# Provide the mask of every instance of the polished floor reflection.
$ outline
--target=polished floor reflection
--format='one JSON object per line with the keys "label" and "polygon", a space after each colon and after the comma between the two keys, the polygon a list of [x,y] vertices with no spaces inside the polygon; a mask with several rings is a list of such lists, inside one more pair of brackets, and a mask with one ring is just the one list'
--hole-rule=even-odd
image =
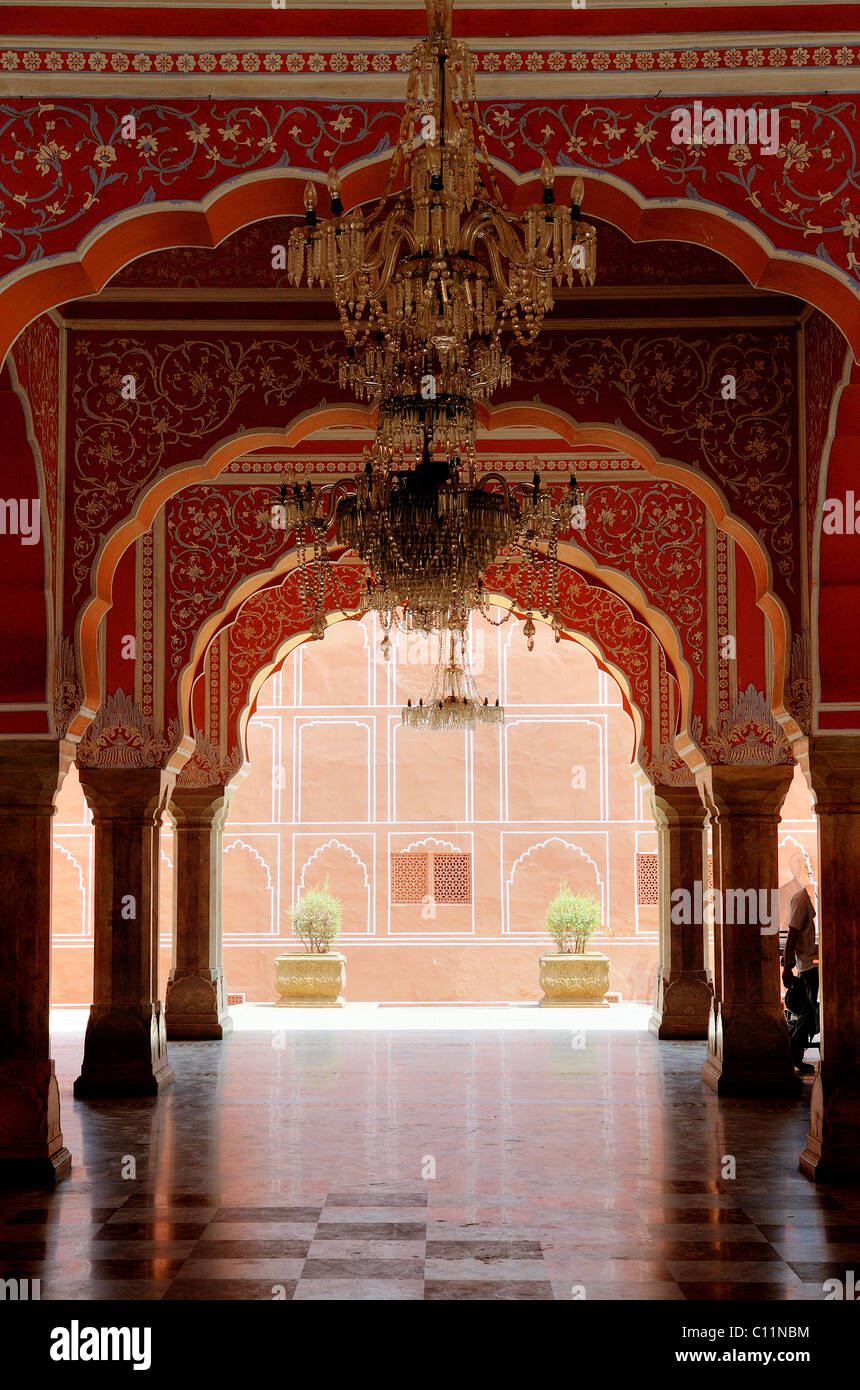
{"label": "polished floor reflection", "polygon": [[375,1009],[357,1006],[321,1017],[320,1012],[235,1009],[237,1031],[224,1043],[171,1043],[176,1084],[157,1101],[74,1102],[70,1092],[81,1058],[80,1019],[63,1018],[53,1044],[61,1084],[64,1134],[73,1156],[73,1175],[56,1192],[0,1196],[0,1277],[39,1278],[41,1299],[701,1299],[824,1299],[823,1283],[860,1267],[860,1191],[812,1187],[796,1170],[807,1128],[808,1082],[802,1101],[719,1101],[699,1081],[704,1043],[658,1043],[646,1030],[648,1010],[627,1006],[596,1013],[529,1009]]}

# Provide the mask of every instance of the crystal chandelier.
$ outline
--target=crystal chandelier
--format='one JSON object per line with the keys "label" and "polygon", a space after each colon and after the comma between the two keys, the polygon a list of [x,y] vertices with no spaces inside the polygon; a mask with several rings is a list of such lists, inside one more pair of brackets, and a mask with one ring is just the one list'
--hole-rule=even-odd
{"label": "crystal chandelier", "polygon": [[558,637],[558,539],[583,512],[577,480],[573,475],[560,497],[552,497],[535,470],[531,483],[509,482],[498,472],[478,477],[473,466],[460,468],[460,461],[425,458],[413,469],[391,470],[381,466],[370,451],[362,475],[318,487],[282,484],[277,526],[294,533],[299,554],[299,579],[311,617],[311,635],[324,635],[326,598],[334,589],[326,577],[329,538],[340,548],[356,552],[367,570],[360,611],[377,613],[383,631],[382,654],[388,658],[393,631],[464,630],[471,612],[486,609],[486,572],[503,557],[519,562],[518,605],[526,614],[525,635],[531,650],[534,636],[533,612],[551,620]]}
{"label": "crystal chandelier", "polygon": [[473,729],[477,724],[499,725],[504,722],[504,712],[497,699],[491,706],[487,698],[481,699],[477,691],[468,658],[466,628],[443,632],[440,636],[439,656],[430,693],[416,704],[409,700],[401,712],[402,725],[415,729],[446,730]]}
{"label": "crystal chandelier", "polygon": [[562,280],[594,283],[597,233],[579,218],[584,189],[580,177],[573,180],[570,206],[555,203],[553,167],[545,156],[542,161],[543,200],[518,217],[505,208],[478,115],[474,57],[465,43],[451,36],[452,0],[426,0],[429,33],[410,56],[406,103],[386,185],[379,204],[365,217],[360,208],[345,212],[337,171],[328,173],[331,217],[317,216],[317,187],[310,181],[305,188],[305,224],[291,232],[287,268],[293,284],[317,282],[333,292],[347,346],[340,373],[341,384],[378,407],[379,443],[390,459],[420,459],[425,445],[449,458],[475,452],[476,404],[511,382],[511,362],[501,336],[508,330],[522,346],[533,342],[553,304],[553,286]]}
{"label": "crystal chandelier", "polygon": [[465,657],[464,637],[470,613],[479,610],[490,619],[485,576],[502,558],[518,566],[515,601],[500,621],[522,611],[529,650],[534,644],[536,614],[551,622],[558,641],[562,627],[558,609],[558,539],[581,507],[575,477],[562,497],[551,495],[535,472],[531,483],[509,483],[497,472],[479,476],[476,445],[478,405],[511,382],[510,337],[523,346],[534,342],[553,303],[553,287],[562,280],[594,283],[596,261],[596,230],[580,219],[583,180],[573,179],[570,207],[556,203],[552,165],[542,158],[543,201],[514,216],[502,199],[478,113],[474,59],[466,44],[451,37],[452,0],[427,0],[428,36],[411,53],[405,108],[382,199],[368,214],[344,210],[338,173],[328,173],[331,217],[319,218],[315,183],[305,188],[305,222],[289,236],[288,269],[291,280],[331,288],[345,338],[340,381],[376,407],[376,435],[362,474],[318,487],[283,484],[274,523],[295,534],[300,585],[315,637],[322,637],[336,589],[328,546],[356,552],[367,570],[361,610],[378,614],[387,658],[395,630],[452,633],[450,659],[440,664],[431,698],[403,719],[420,727],[448,727],[448,716],[468,728],[478,719],[498,722],[502,711],[478,700]]}

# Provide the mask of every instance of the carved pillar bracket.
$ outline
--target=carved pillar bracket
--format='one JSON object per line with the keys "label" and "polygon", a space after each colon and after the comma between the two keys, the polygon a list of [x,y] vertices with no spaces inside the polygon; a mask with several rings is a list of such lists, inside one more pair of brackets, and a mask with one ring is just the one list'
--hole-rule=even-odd
{"label": "carved pillar bracket", "polygon": [[164,1015],[157,993],[159,831],[163,812],[173,784],[173,774],[159,768],[87,767],[80,769],[80,780],[94,817],[95,841],[94,944],[94,994],[86,1035],[82,1071],[74,1087],[76,1097],[155,1095],[175,1078],[168,1061]]}
{"label": "carved pillar bracket", "polygon": [[704,839],[707,811],[696,785],[656,785],[653,789],[650,799],[658,833],[660,961],[658,967],[654,1009],[649,1025],[660,1039],[707,1039],[713,992],[706,967],[704,909],[706,887]]}
{"label": "carved pillar bracket", "polygon": [[841,1183],[860,1181],[860,735],[813,736],[798,747],[798,761],[812,782],[819,833],[820,914],[818,923],[819,939],[821,1033],[821,1066],[812,1086],[810,1125],[806,1147],[800,1158],[800,1171],[814,1181]]}
{"label": "carved pillar bracket", "polygon": [[52,836],[51,827],[56,792],[70,764],[73,749],[60,741],[29,740],[0,740],[0,856],[4,870],[0,876],[0,1186],[31,1188],[52,1186],[71,1171],[71,1155],[65,1147],[60,1126],[59,1092],[49,1049]]}
{"label": "carved pillar bracket", "polygon": [[711,811],[715,850],[715,995],[709,1022],[708,1055],[702,1073],[704,1082],[720,1094],[781,1096],[797,1094],[800,1086],[791,1061],[789,1038],[780,996],[778,909],[778,830],[780,810],[792,780],[793,766],[786,764],[710,765],[699,777],[700,790]]}
{"label": "carved pillar bracket", "polygon": [[229,790],[222,785],[206,786],[177,785],[172,795],[170,807],[175,825],[174,930],[173,960],[165,1001],[168,1039],[221,1039],[232,1031],[232,1021],[227,1012],[222,956],[222,840],[228,810]]}

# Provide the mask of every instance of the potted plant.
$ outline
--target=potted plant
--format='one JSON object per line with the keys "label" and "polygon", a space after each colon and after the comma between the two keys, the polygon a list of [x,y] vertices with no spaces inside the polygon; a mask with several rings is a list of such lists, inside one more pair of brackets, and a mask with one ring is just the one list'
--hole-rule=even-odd
{"label": "potted plant", "polygon": [[343,1007],[342,993],[345,986],[345,955],[330,949],[331,943],[339,936],[342,920],[342,903],[330,892],[327,880],[323,886],[306,888],[290,912],[293,934],[304,943],[304,952],[285,953],[276,959],[276,984],[279,996],[276,1007]]}
{"label": "potted plant", "polygon": [[547,909],[545,928],[556,945],[557,951],[540,956],[540,983],[545,995],[539,1003],[544,1006],[608,1007],[605,997],[609,984],[609,960],[604,954],[587,951],[589,941],[600,925],[601,905],[594,897],[574,893],[563,881]]}

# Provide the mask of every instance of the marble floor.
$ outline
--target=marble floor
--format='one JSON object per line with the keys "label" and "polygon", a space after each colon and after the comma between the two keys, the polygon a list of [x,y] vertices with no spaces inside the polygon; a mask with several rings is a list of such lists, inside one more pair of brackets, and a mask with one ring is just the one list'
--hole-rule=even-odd
{"label": "marble floor", "polygon": [[528,1008],[377,1008],[357,1005],[335,1013],[247,1007],[233,1010],[237,1031],[224,1043],[171,1043],[176,1082],[158,1101],[75,1102],[70,1092],[81,1058],[83,1015],[57,1014],[53,1040],[73,1175],[54,1192],[0,1195],[0,1277],[39,1278],[41,1299],[554,1300],[823,1300],[823,1281],[860,1269],[860,1191],[812,1187],[796,1170],[807,1127],[808,1082],[803,1101],[719,1101],[700,1082],[703,1043],[658,1043],[647,1030],[648,1009],[624,1004],[599,1013]]}

